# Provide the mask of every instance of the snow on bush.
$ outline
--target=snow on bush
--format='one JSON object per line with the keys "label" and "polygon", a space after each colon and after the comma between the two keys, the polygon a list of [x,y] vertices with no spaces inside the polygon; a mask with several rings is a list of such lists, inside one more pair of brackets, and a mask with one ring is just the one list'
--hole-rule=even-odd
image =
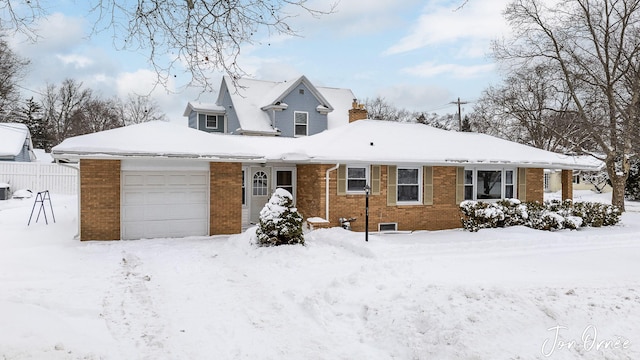
{"label": "snow on bush", "polygon": [[562,201],[556,200],[548,201],[543,203],[533,202],[522,203],[514,199],[507,199],[493,203],[470,201],[465,201],[460,204],[462,215],[461,221],[464,229],[475,232],[483,228],[492,228],[522,225],[536,229],[545,230],[575,229],[585,226],[598,227],[616,225],[620,220],[621,211],[614,206],[600,203],[584,202],[574,203],[570,200]]}
{"label": "snow on bush", "polygon": [[258,245],[263,246],[273,246],[289,244],[304,244],[303,230],[302,226],[303,218],[293,205],[293,196],[288,191],[278,188],[261,211],[259,223],[256,233]]}

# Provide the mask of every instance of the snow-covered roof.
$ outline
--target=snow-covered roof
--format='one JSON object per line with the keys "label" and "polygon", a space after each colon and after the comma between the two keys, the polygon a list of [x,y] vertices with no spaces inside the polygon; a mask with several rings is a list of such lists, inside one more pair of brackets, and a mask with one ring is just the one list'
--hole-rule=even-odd
{"label": "snow-covered roof", "polygon": [[350,162],[359,161],[367,163],[392,164],[475,165],[510,165],[523,165],[530,167],[578,169],[592,169],[594,165],[571,156],[563,155],[483,134],[467,132],[448,131],[421,124],[373,120],[361,120],[316,135],[299,139],[305,142],[304,148],[313,162]]}
{"label": "snow-covered roof", "polygon": [[0,123],[0,156],[17,156],[22,150],[29,133],[27,126],[21,123]]}
{"label": "snow-covered roof", "polygon": [[62,143],[52,148],[52,154],[55,159],[75,159],[83,157],[98,158],[151,157],[216,160],[248,160],[262,158],[257,149],[254,149],[242,136],[222,135],[215,136],[202,131],[163,121],[153,121],[65,139]]}
{"label": "snow-covered roof", "polygon": [[351,103],[355,97],[351,89],[345,89],[321,87],[316,87],[304,76],[281,82],[277,82],[242,78],[237,80],[237,87],[229,77],[224,76],[216,104],[222,104],[222,96],[228,91],[230,96],[242,130],[246,132],[272,134],[278,133],[271,125],[271,120],[268,113],[263,109],[278,103],[295,87],[303,82],[325,108],[328,113],[328,125],[329,129],[348,123],[348,111],[351,107]]}
{"label": "snow-covered roof", "polygon": [[166,122],[151,122],[70,138],[53,148],[53,157],[59,159],[76,159],[84,157],[109,157],[122,158],[130,156],[175,158],[255,162],[328,163],[413,164],[438,165],[508,165],[544,168],[593,170],[596,166],[587,162],[582,162],[573,157],[550,152],[483,134],[458,132],[442,130],[425,125],[373,120],[361,120],[311,136],[298,138],[241,136],[209,133]]}
{"label": "snow-covered roof", "polygon": [[188,102],[186,107],[183,113],[183,116],[188,116],[192,111],[204,113],[209,112],[224,112],[225,110],[223,106],[214,103],[192,102]]}

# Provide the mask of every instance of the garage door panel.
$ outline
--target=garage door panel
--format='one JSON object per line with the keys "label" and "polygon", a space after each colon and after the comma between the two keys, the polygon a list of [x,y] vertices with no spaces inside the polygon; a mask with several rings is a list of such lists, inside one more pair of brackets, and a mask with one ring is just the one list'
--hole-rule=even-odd
{"label": "garage door panel", "polygon": [[209,229],[208,219],[209,203],[208,172],[134,172],[123,172],[122,206],[121,213],[122,238],[127,239],[163,237],[176,237],[208,235]]}

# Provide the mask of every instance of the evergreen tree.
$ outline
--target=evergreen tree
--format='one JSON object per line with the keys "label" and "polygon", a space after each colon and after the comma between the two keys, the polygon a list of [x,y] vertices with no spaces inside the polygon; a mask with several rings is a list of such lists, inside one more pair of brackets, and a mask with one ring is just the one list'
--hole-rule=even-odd
{"label": "evergreen tree", "polygon": [[293,196],[288,191],[278,188],[260,213],[259,225],[256,232],[258,243],[261,246],[273,246],[289,244],[300,244],[304,245],[304,239],[302,229],[303,218],[293,205]]}
{"label": "evergreen tree", "polygon": [[471,125],[469,119],[469,118],[466,114],[464,118],[463,118],[461,131],[464,132],[472,132]]}
{"label": "evergreen tree", "polygon": [[44,118],[44,112],[42,106],[32,98],[26,99],[26,105],[20,108],[19,109],[16,115],[16,119],[27,126],[30,131],[34,148],[44,149],[50,152],[49,137],[48,139],[47,128]]}
{"label": "evergreen tree", "polygon": [[636,157],[637,158],[632,159],[629,173],[629,177],[627,179],[625,189],[625,195],[627,199],[632,200],[640,200],[640,158]]}

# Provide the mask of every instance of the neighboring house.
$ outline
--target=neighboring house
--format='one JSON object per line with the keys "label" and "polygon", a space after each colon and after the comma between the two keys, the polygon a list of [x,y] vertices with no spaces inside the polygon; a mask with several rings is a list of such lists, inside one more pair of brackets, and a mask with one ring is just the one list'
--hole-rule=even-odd
{"label": "neighboring house", "polygon": [[35,156],[30,133],[26,125],[19,123],[0,123],[0,161],[30,162],[35,160]]}
{"label": "neighboring house", "polygon": [[[611,192],[612,188],[607,181],[608,177],[606,174],[606,166],[604,162],[591,156],[584,155],[582,156],[575,156],[577,162],[584,164],[591,164],[596,170],[575,170],[572,175],[572,184],[574,190],[589,190],[597,192]],[[561,191],[562,187],[561,178],[561,172],[557,170],[545,169],[544,174],[544,188],[545,192],[556,192]]]}
{"label": "neighboring house", "polygon": [[235,85],[229,77],[225,76],[221,83],[216,102],[211,104],[192,102],[188,103],[183,115],[188,117],[188,126],[201,131],[231,134],[295,137],[312,135],[349,123],[348,113],[354,96],[351,90],[315,86],[304,76],[284,82],[275,82],[240,78]]}
{"label": "neighboring house", "polygon": [[79,162],[80,176],[79,203],[80,240],[105,240],[195,236],[238,233],[258,219],[259,212],[276,188],[284,188],[292,193],[297,207],[305,219],[321,217],[328,220],[330,226],[340,226],[339,218],[357,217],[351,228],[357,231],[364,231],[365,185],[370,185],[370,229],[434,230],[460,227],[459,203],[466,199],[491,201],[514,197],[524,200],[543,201],[543,168],[558,169],[563,173],[563,197],[571,198],[571,174],[574,169],[593,170],[593,165],[576,163],[573,158],[481,134],[440,130],[424,125],[372,120],[356,120],[367,113],[355,105],[350,114],[354,122],[311,136],[297,138],[234,136],[207,133],[165,122],[150,122],[67,139],[53,149],[52,154],[57,161]]}

